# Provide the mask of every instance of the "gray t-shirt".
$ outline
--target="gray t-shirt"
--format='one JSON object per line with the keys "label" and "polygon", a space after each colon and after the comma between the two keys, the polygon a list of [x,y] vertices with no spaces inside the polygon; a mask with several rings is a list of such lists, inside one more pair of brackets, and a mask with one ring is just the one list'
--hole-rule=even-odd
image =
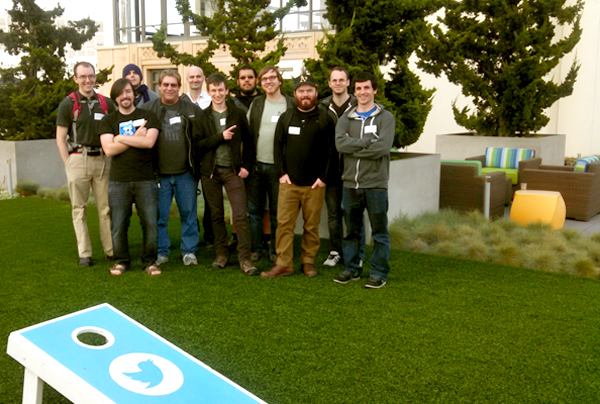
{"label": "gray t-shirt", "polygon": [[181,116],[179,103],[172,105],[162,105],[165,109],[165,113],[161,123],[163,128],[162,134],[158,138],[157,142],[158,152],[158,166],[160,175],[177,175],[185,173],[188,169],[187,157],[188,153],[188,146],[184,131],[184,118]]}
{"label": "gray t-shirt", "polygon": [[287,103],[285,97],[282,100],[274,102],[266,99],[260,125],[257,146],[257,161],[261,162],[261,163],[274,164],[274,139],[276,126],[279,116],[285,112],[287,108]]}
{"label": "gray t-shirt", "polygon": [[[228,142],[220,145],[216,150],[216,163],[218,166],[229,167],[233,165],[230,149]],[[221,134],[226,128],[226,122],[227,110],[220,112],[212,110],[212,115],[215,126],[217,133]]]}

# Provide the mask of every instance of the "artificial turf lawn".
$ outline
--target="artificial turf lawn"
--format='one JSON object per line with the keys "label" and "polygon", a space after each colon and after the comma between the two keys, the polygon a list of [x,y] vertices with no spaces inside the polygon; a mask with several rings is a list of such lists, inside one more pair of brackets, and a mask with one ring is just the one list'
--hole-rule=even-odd
{"label": "artificial turf lawn", "polygon": [[[163,266],[163,275],[153,278],[143,273],[139,259],[141,238],[138,220],[132,220],[130,235],[135,268],[120,277],[111,277],[102,258],[95,208],[89,209],[89,225],[97,264],[91,268],[79,269],[69,203],[31,198],[0,201],[0,313],[1,336],[4,353],[9,332],[105,302],[109,303],[269,403],[595,403],[600,395],[600,281],[404,251],[392,251],[389,282],[382,290],[364,290],[365,275],[361,281],[339,286],[331,281],[340,269],[326,269],[319,265],[320,277],[308,279],[301,275],[272,280],[244,276],[234,264],[221,271],[210,270],[213,250],[199,250],[199,267],[184,267],[176,250],[171,252],[171,261]],[[0,356],[0,403],[20,403],[24,368],[6,354]],[[64,403],[68,401],[46,386],[44,403]],[[175,218],[171,224],[173,245],[177,245],[178,223]],[[317,263],[324,261],[327,248],[323,245]],[[268,261],[261,261],[258,269],[269,269]]]}

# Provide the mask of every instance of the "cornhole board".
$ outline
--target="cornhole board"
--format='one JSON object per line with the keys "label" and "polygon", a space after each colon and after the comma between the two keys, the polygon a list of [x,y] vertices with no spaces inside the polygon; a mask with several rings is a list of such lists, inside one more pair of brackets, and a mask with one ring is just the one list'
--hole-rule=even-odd
{"label": "cornhole board", "polygon": [[[220,403],[227,404],[266,403],[260,399],[155,333],[108,304],[102,304],[14,332],[9,335],[7,353],[25,367],[23,404],[41,404],[44,381],[74,403],[124,403],[128,404],[179,403]],[[80,336],[87,333],[99,334],[100,345],[81,342],[89,340]]]}

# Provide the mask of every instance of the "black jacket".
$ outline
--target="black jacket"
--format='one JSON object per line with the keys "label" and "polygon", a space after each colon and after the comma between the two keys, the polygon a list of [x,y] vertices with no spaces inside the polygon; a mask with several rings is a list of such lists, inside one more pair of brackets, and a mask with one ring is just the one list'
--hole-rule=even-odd
{"label": "black jacket", "polygon": [[223,138],[222,132],[217,133],[211,110],[212,104],[203,111],[208,122],[208,131],[206,135],[197,138],[194,147],[197,154],[201,156],[201,174],[209,176],[213,174],[216,164],[216,150],[222,143],[229,143],[233,163],[236,173],[243,167],[251,173],[256,157],[256,149],[254,140],[249,129],[244,111],[235,106],[233,100],[226,100],[227,105],[226,128],[236,125],[233,138],[228,141]]}

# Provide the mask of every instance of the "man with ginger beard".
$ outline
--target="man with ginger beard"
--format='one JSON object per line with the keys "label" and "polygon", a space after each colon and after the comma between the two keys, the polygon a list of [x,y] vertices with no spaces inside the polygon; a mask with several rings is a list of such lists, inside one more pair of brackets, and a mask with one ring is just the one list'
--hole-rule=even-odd
{"label": "man with ginger beard", "polygon": [[277,218],[277,233],[276,242],[277,260],[275,265],[270,271],[261,273],[262,278],[273,278],[294,274],[293,255],[294,227],[301,208],[304,222],[303,226],[301,263],[304,276],[313,277],[318,275],[314,265],[314,260],[320,245],[318,229],[324,197],[329,165],[334,153],[333,137],[335,130],[335,119],[325,107],[317,104],[317,89],[315,79],[309,75],[302,75],[294,80],[294,95],[297,107],[288,109],[280,118],[276,126],[274,155],[275,161],[275,169],[279,176],[279,188]]}

